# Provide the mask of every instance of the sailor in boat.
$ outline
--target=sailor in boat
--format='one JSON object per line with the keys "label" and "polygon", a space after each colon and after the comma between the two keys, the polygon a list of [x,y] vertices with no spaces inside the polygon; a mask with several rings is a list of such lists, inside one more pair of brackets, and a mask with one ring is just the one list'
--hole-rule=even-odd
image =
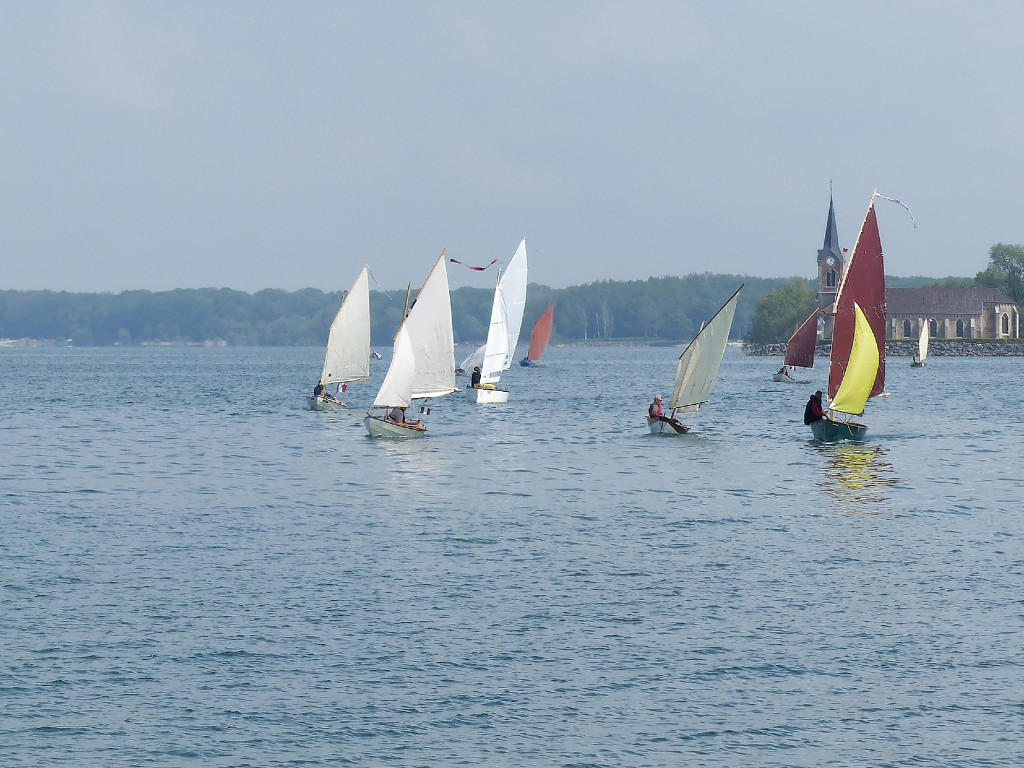
{"label": "sailor in boat", "polygon": [[671,424],[677,431],[682,430],[686,431],[687,429],[683,424],[673,417],[664,416],[661,405],[662,401],[661,395],[655,395],[653,401],[649,406],[649,417],[658,419],[661,421]]}
{"label": "sailor in boat", "polygon": [[471,376],[470,387],[477,388],[480,386],[481,378],[481,372],[479,366],[475,366]]}
{"label": "sailor in boat", "polygon": [[783,365],[779,370],[777,373],[783,375],[789,376],[789,372],[787,366]]}
{"label": "sailor in boat", "polygon": [[342,384],[333,395],[328,392],[325,385],[318,383],[313,390],[314,397],[318,397],[330,402],[341,405],[346,405],[340,398],[340,394],[341,394],[347,391],[347,384]]}
{"label": "sailor in boat", "polygon": [[820,390],[811,395],[805,407],[804,418],[804,424],[808,425],[814,422],[821,421],[824,417],[822,406],[822,393]]}

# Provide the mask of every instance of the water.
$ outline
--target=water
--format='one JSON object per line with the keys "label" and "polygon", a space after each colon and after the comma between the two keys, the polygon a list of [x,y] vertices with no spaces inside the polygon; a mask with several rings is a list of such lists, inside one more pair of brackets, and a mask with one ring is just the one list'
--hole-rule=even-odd
{"label": "water", "polygon": [[[932,358],[923,371],[890,357],[888,396],[870,402],[863,445],[816,446],[800,421],[808,394],[825,383],[822,369],[804,387],[772,383],[778,358],[749,358],[729,348],[711,404],[685,419],[694,432],[671,439],[647,436],[642,416],[653,394],[667,395],[679,349],[549,349],[544,368],[509,371],[510,404],[484,408],[455,395],[435,403],[427,440],[376,442],[365,437],[360,406],[337,416],[303,409],[323,358],[316,349],[0,349],[0,765],[315,766],[822,766],[1016,766],[1024,763],[1023,651],[1024,540],[1020,518],[1020,359]],[[350,404],[369,403],[385,370],[378,362],[372,382],[352,386]]]}

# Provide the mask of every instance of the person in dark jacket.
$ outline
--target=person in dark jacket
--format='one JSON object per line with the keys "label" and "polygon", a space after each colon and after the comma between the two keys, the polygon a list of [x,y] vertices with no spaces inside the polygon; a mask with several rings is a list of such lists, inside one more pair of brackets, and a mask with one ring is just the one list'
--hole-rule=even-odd
{"label": "person in dark jacket", "polygon": [[471,375],[470,387],[476,388],[480,386],[481,380],[481,372],[479,366],[475,366]]}
{"label": "person in dark jacket", "polygon": [[815,422],[820,421],[824,418],[822,407],[822,393],[820,390],[811,395],[805,407],[804,418],[804,424],[808,425]]}

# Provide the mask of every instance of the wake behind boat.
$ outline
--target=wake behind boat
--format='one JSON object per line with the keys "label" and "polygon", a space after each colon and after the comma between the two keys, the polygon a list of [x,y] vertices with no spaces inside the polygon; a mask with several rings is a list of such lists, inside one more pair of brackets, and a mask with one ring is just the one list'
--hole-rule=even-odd
{"label": "wake behind boat", "polygon": [[347,384],[368,379],[370,374],[370,318],[368,276],[368,267],[364,266],[352,287],[344,298],[330,327],[324,363],[320,379],[308,401],[310,409],[324,411],[344,410],[348,405],[339,397],[347,388]]}
{"label": "wake behind boat", "polygon": [[392,362],[371,408],[384,410],[382,417],[368,413],[364,422],[370,437],[404,439],[424,436],[427,431],[421,420],[407,421],[405,415],[413,400],[439,397],[456,391],[452,318],[447,272],[442,251],[396,334]]}
{"label": "wake behind boat", "polygon": [[702,404],[708,402],[726,348],[742,285],[701,329],[680,356],[670,402],[671,416],[660,415],[660,397],[649,410],[647,421],[651,434],[672,435],[684,433],[690,429],[675,419],[677,412],[696,412]]}

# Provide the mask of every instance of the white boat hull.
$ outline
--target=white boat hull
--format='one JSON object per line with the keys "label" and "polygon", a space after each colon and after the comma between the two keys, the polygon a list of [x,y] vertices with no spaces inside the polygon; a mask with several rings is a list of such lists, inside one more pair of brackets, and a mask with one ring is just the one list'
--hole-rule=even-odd
{"label": "white boat hull", "polygon": [[375,438],[400,439],[420,438],[425,436],[427,430],[420,422],[406,423],[399,423],[386,420],[382,418],[368,414],[364,421],[369,436]]}
{"label": "white boat hull", "polygon": [[323,411],[342,411],[347,410],[347,404],[339,400],[331,398],[326,398],[322,396],[309,396],[308,401],[310,410]]}
{"label": "white boat hull", "polygon": [[648,417],[647,421],[651,434],[660,435],[675,436],[689,431],[688,427],[683,426],[683,432],[679,431],[670,424],[656,417]]}
{"label": "white boat hull", "polygon": [[507,403],[509,394],[507,390],[469,387],[468,387],[465,390],[469,401],[481,404],[486,404]]}
{"label": "white boat hull", "polygon": [[781,373],[773,374],[773,381],[778,382],[793,383],[797,383],[797,380],[790,376],[786,374]]}

